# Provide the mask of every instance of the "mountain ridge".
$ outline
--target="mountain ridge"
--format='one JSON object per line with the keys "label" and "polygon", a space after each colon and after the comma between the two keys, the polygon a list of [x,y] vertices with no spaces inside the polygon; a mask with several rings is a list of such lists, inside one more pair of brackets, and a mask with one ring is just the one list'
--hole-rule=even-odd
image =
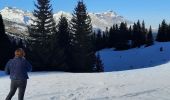
{"label": "mountain ridge", "polygon": [[[111,10],[110,10],[106,12],[96,13],[90,12],[88,13],[90,16],[92,20],[92,25],[94,29],[100,29],[104,31],[107,28],[105,27],[110,27],[114,24],[120,24],[121,22],[125,22],[129,25],[133,24],[133,22],[126,19],[122,16],[119,15],[115,12]],[[32,23],[31,19],[35,17],[33,16],[32,12],[21,10],[23,9],[19,9],[15,7],[4,7],[0,12],[2,15],[4,20],[5,20],[21,24],[30,25]],[[59,19],[62,14],[69,19],[67,20],[70,21],[72,17],[72,13],[67,12],[63,11],[58,11],[58,12],[53,14],[54,18],[57,24],[59,20]]]}

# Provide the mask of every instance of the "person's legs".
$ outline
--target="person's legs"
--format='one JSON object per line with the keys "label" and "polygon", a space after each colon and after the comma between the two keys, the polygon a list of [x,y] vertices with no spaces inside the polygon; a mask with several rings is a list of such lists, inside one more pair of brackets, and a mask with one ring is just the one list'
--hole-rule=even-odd
{"label": "person's legs", "polygon": [[19,85],[19,86],[18,90],[19,88],[18,95],[18,100],[24,100],[24,96],[27,84],[27,80],[21,80],[18,85]]}
{"label": "person's legs", "polygon": [[10,92],[9,93],[5,100],[11,100],[11,99],[14,95],[17,89],[17,84],[15,80],[11,80]]}

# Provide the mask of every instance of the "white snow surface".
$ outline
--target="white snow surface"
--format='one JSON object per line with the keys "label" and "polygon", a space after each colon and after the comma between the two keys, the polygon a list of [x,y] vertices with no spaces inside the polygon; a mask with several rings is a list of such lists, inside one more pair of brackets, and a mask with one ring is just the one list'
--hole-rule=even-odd
{"label": "white snow surface", "polygon": [[[135,49],[124,51],[118,51],[106,50],[100,51],[102,59],[108,56],[108,58],[102,61],[108,67],[111,65],[121,65],[120,63],[124,63],[123,66],[127,65],[128,66],[132,64],[135,66],[143,66],[143,62],[144,63],[149,64],[147,60],[153,59],[151,66],[147,68],[130,70],[122,71],[117,71],[101,73],[76,73],[54,72],[35,72],[29,73],[30,79],[28,80],[28,84],[25,96],[25,100],[170,100],[170,79],[169,81],[170,75],[170,62],[168,61],[170,54],[169,55],[170,47],[170,43],[156,43],[156,45],[147,48],[143,48]],[[0,100],[4,100],[9,91],[10,85],[10,81],[9,76],[5,76],[1,70],[0,73]],[[122,56],[121,59],[117,59],[119,63],[116,63],[116,58],[112,57],[113,56],[117,57],[119,53]],[[161,45],[163,48],[163,52],[159,52],[159,48]],[[142,63],[138,61],[138,63],[135,62],[140,56]],[[17,100],[17,93],[13,99],[13,100]],[[164,59],[168,59],[165,63]],[[127,60],[128,54],[130,55]],[[125,63],[126,59],[128,63]],[[149,55],[147,57],[146,53]],[[124,58],[125,60],[120,60]],[[154,68],[152,65],[155,65]],[[144,60],[144,56],[146,56],[145,58]],[[130,60],[135,60],[133,61]]]}
{"label": "white snow surface", "polygon": [[[150,68],[134,70],[115,72],[97,73],[67,73],[55,72],[29,73],[30,77],[29,81],[28,79],[28,84],[25,96],[25,100],[170,100],[170,79],[169,81],[170,73],[170,63],[162,65],[151,68]],[[10,84],[10,80],[7,75],[6,76],[0,77],[0,96],[1,100],[4,100],[6,96],[8,93]],[[14,96],[13,100],[17,100],[17,92],[15,96]]]}

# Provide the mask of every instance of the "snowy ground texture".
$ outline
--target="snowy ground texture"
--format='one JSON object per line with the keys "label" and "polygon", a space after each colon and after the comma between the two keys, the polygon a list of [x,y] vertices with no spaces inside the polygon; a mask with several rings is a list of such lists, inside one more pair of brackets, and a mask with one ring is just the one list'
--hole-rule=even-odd
{"label": "snowy ground texture", "polygon": [[[47,73],[49,72],[39,73],[30,73],[30,78],[28,82],[28,85],[26,93],[25,100],[170,100],[170,64],[164,64],[166,65],[157,66],[157,67],[127,71],[117,72],[98,73],[86,74],[65,73],[55,72]],[[9,90],[9,87],[10,81],[7,76],[2,76],[4,77],[0,77],[0,96],[1,100],[4,100]],[[17,95],[16,93],[13,100],[17,100]]]}
{"label": "snowy ground texture", "polygon": [[[113,72],[97,73],[75,73],[53,72],[43,72],[29,73],[30,78],[28,81],[28,86],[26,91],[25,100],[170,100],[170,64],[169,60],[170,56],[170,43],[158,43],[151,47],[145,48],[135,49],[124,51],[120,51],[104,50],[100,51],[103,62],[106,67],[104,70],[109,71],[113,70]],[[0,100],[5,100],[6,95],[8,94],[9,90],[10,81],[9,76],[4,75],[4,72],[0,71]],[[116,72],[114,66],[123,66],[125,67],[132,66],[136,68],[140,68],[137,66],[146,66],[149,68],[138,69],[132,70],[120,71]],[[162,45],[164,49],[163,52],[160,52],[159,49]],[[13,100],[17,100],[17,93],[13,99]],[[118,58],[119,63],[116,62]],[[140,60],[141,62],[137,61]]]}

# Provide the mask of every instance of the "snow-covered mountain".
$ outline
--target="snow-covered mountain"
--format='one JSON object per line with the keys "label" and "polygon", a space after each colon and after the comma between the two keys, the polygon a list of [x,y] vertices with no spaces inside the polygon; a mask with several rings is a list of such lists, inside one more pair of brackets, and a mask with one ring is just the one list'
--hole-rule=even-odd
{"label": "snow-covered mountain", "polygon": [[32,13],[28,12],[29,11],[24,11],[20,9],[18,9],[14,7],[6,7],[0,11],[3,17],[3,19],[17,23],[23,24],[27,24],[31,23],[29,22],[31,18],[32,16],[33,18]]}
{"label": "snow-covered mountain", "polygon": [[[29,25],[33,22],[30,20],[34,18],[32,13],[28,11],[23,11],[23,10],[12,7],[6,7],[0,11],[1,15],[2,13],[3,18],[5,21],[6,28],[7,32],[13,33],[11,32],[18,33],[22,33],[26,34],[28,30],[27,31],[26,25]],[[98,13],[89,13],[90,16],[92,20],[92,24],[94,29],[98,29],[105,30],[107,26],[108,27],[112,26],[114,24],[120,24],[121,22],[125,22],[129,25],[133,23],[132,22],[119,15],[112,11],[106,11],[108,12]],[[58,12],[54,14],[54,19],[58,22],[60,17],[62,14],[70,20],[71,20],[72,16],[72,14],[67,12],[61,11]],[[18,31],[20,32],[17,32]]]}
{"label": "snow-covered mountain", "polygon": [[[117,15],[118,14],[112,11],[106,11],[108,12],[96,13],[89,13],[90,16],[92,20],[92,24],[94,29],[99,29],[104,30],[107,28],[105,27],[110,27],[114,24],[120,24],[121,22],[125,22],[129,25],[133,24],[132,23],[132,22],[128,20],[121,16]],[[71,20],[72,16],[72,14],[70,13],[65,12],[61,11],[58,11],[60,12],[54,14],[54,17],[57,22],[58,22],[59,19],[62,14],[68,18],[68,20]]]}

